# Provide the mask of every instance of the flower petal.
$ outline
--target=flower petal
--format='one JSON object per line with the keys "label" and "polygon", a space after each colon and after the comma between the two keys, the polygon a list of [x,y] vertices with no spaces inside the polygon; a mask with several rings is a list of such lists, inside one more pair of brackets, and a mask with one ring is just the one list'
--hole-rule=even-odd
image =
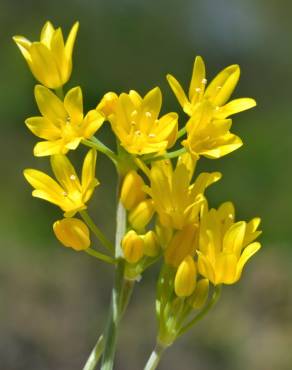
{"label": "flower petal", "polygon": [[25,123],[26,125],[33,134],[43,139],[51,140],[54,141],[60,138],[61,133],[59,128],[58,128],[45,117],[31,117],[27,119],[26,118]]}
{"label": "flower petal", "polygon": [[30,67],[32,72],[36,79],[40,81],[44,85],[49,88],[55,89],[61,87],[62,83],[55,59],[51,51],[43,44],[39,42],[33,42],[30,48],[31,61]]}
{"label": "flower petal", "polygon": [[35,90],[35,97],[38,107],[40,111],[43,116],[48,118],[52,123],[58,127],[67,119],[67,114],[62,101],[51,91],[45,87],[40,85],[36,85]]}
{"label": "flower petal", "polygon": [[105,119],[105,118],[102,114],[95,110],[90,110],[86,115],[84,119],[82,124],[83,128],[82,136],[85,138],[89,138],[93,136],[97,130],[101,127]]}
{"label": "flower petal", "polygon": [[219,119],[223,119],[232,115],[252,108],[256,106],[256,102],[254,99],[250,98],[238,98],[240,99],[235,99],[231,101],[223,106],[217,111],[215,111],[214,118]]}
{"label": "flower petal", "polygon": [[83,102],[82,91],[80,87],[79,86],[69,90],[65,97],[64,102],[64,106],[69,115],[71,119],[71,123],[74,125],[78,125],[82,122],[83,118]]}
{"label": "flower petal", "polygon": [[79,26],[79,22],[75,22],[75,23],[71,29],[66,42],[65,47],[65,51],[67,59],[67,60],[71,60],[73,51],[73,49],[77,34]]}
{"label": "flower petal", "polygon": [[33,196],[41,198],[46,200],[57,205],[63,204],[64,196],[64,189],[54,180],[46,174],[40,171],[32,169],[26,169],[23,173],[26,179],[32,187],[36,189],[33,193]]}
{"label": "flower petal", "polygon": [[183,89],[177,80],[172,75],[168,74],[167,76],[167,80],[180,105],[181,105],[185,113],[189,115],[192,115],[192,107]]}
{"label": "flower petal", "polygon": [[192,76],[190,85],[189,90],[189,95],[190,101],[194,104],[197,102],[198,98],[204,94],[205,86],[206,85],[205,78],[206,73],[205,70],[205,65],[203,60],[202,57],[198,56],[195,59]]}
{"label": "flower petal", "polygon": [[92,194],[94,190],[94,189],[99,183],[95,176],[96,162],[97,154],[96,150],[92,149],[90,150],[89,150],[84,160],[82,170],[82,178],[81,182],[83,198],[84,204],[88,201]]}
{"label": "flower petal", "polygon": [[51,155],[60,154],[68,151],[66,149],[64,146],[64,143],[62,139],[54,141],[45,141],[39,142],[35,145],[34,150],[34,155],[38,157]]}
{"label": "flower petal", "polygon": [[51,157],[51,166],[55,176],[58,181],[62,186],[68,194],[81,191],[81,185],[75,170],[69,159],[64,155],[58,154]]}
{"label": "flower petal", "polygon": [[239,259],[237,266],[237,275],[236,279],[238,280],[240,277],[244,266],[251,257],[261,248],[261,244],[258,242],[254,242],[246,247],[243,252],[240,258]]}
{"label": "flower petal", "polygon": [[238,65],[231,65],[223,70],[214,78],[206,89],[205,98],[210,100],[215,106],[220,106],[226,103],[227,100],[229,99],[237,84],[240,76],[240,69]]}

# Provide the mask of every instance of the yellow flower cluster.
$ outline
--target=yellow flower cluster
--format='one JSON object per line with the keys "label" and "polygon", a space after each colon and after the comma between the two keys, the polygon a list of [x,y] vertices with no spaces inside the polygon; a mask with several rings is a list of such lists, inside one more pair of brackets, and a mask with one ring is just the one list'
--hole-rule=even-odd
{"label": "yellow flower cluster", "polygon": [[[39,84],[35,88],[35,99],[41,116],[30,117],[25,122],[31,133],[44,140],[34,146],[34,156],[49,156],[55,179],[40,171],[31,168],[24,171],[24,176],[33,188],[33,196],[43,199],[56,205],[64,212],[64,219],[54,222],[53,229],[56,237],[64,246],[86,251],[102,260],[116,264],[122,259],[124,268],[123,277],[134,282],[152,263],[163,260],[158,283],[156,309],[159,322],[159,342],[167,346],[196,322],[195,312],[200,310],[200,318],[215,303],[221,284],[233,284],[240,279],[245,264],[262,246],[254,240],[261,234],[257,229],[261,219],[255,218],[248,222],[235,220],[235,211],[231,202],[224,203],[217,209],[209,209],[206,194],[208,187],[221,179],[220,172],[203,172],[194,176],[197,163],[201,156],[216,159],[232,152],[242,146],[242,140],[231,131],[232,121],[230,116],[256,106],[252,98],[239,98],[228,102],[239,80],[240,70],[238,65],[232,65],[224,69],[207,85],[204,60],[200,56],[195,59],[188,95],[184,91],[179,82],[171,75],[166,76],[169,84],[183,110],[188,116],[186,123],[179,123],[179,113],[172,112],[161,115],[162,93],[159,87],[155,87],[143,96],[134,90],[120,93],[107,92],[94,109],[84,114],[82,91],[80,87],[74,87],[64,94],[63,87],[71,77],[73,48],[78,28],[78,22],[73,26],[65,43],[60,28],[56,29],[48,21],[42,30],[39,42],[31,42],[21,36],[13,37]],[[87,204],[99,182],[95,176],[97,151],[106,155],[115,165],[120,179],[119,188],[118,224],[123,223],[122,227],[118,227],[115,254],[110,243],[86,212]],[[70,150],[75,150],[81,144],[90,147],[84,160],[80,178],[67,155]],[[106,120],[109,124],[117,142],[117,149],[111,149],[94,136]],[[90,231],[94,233],[112,255],[105,255],[90,248]],[[75,217],[78,212],[85,222]],[[213,297],[208,293],[213,289]]]}

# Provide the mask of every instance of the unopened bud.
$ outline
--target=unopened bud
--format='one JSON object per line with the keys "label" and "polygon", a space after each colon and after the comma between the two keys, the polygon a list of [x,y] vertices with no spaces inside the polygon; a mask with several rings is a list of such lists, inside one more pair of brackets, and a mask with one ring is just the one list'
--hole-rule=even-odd
{"label": "unopened bud", "polygon": [[124,255],[124,257],[128,263],[136,263],[143,257],[144,251],[144,243],[142,237],[137,234],[134,230],[130,230],[124,237],[122,240],[122,247]]}
{"label": "unopened bud", "polygon": [[207,300],[209,292],[209,280],[207,279],[202,279],[197,282],[196,288],[193,295],[192,306],[195,309],[201,309],[205,304]]}
{"label": "unopened bud", "polygon": [[118,97],[116,93],[112,92],[109,92],[105,94],[99,104],[97,105],[96,110],[101,113],[107,118],[113,113],[114,113],[115,107],[118,100]]}
{"label": "unopened bud", "polygon": [[123,205],[127,210],[131,210],[133,208],[140,202],[145,199],[146,195],[144,191],[143,190],[144,182],[141,176],[138,175],[136,171],[132,170],[125,176],[121,189],[121,193],[120,198]]}
{"label": "unopened bud", "polygon": [[160,248],[158,242],[157,237],[154,231],[150,230],[152,231],[148,231],[143,237],[144,245],[144,254],[150,257],[154,257],[158,255],[160,250]]}
{"label": "unopened bud", "polygon": [[196,286],[196,268],[194,260],[191,256],[187,256],[181,263],[176,273],[174,284],[174,286],[175,292],[178,297],[187,297],[191,295],[194,291]]}
{"label": "unopened bud", "polygon": [[86,224],[82,221],[76,218],[66,218],[56,221],[53,225],[53,229],[56,237],[64,246],[73,248],[74,250],[79,251],[89,248],[90,244],[90,235],[89,230]]}
{"label": "unopened bud", "polygon": [[133,228],[137,230],[143,230],[145,227],[150,221],[154,213],[153,203],[153,199],[147,199],[142,201],[134,208],[134,209],[130,211],[128,219]]}

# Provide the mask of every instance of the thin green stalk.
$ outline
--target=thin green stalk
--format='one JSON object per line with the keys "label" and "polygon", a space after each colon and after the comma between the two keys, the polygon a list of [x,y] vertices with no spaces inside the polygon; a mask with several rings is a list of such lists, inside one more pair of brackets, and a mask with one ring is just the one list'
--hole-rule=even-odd
{"label": "thin green stalk", "polygon": [[165,350],[168,347],[163,346],[159,343],[157,343],[153,351],[150,356],[149,361],[148,359],[146,366],[145,364],[144,370],[155,370],[157,367]]}
{"label": "thin green stalk", "polygon": [[199,321],[205,317],[206,315],[211,309],[218,301],[220,297],[222,289],[221,285],[217,285],[212,296],[212,297],[208,303],[192,320],[179,331],[178,337],[185,333],[187,331]]}
{"label": "thin green stalk", "polygon": [[91,248],[89,248],[84,251],[87,253],[87,254],[92,256],[103,261],[104,262],[115,265],[118,262],[113,258],[97,251]]}
{"label": "thin green stalk", "polygon": [[161,156],[153,157],[148,158],[143,161],[146,163],[150,163],[156,161],[167,159],[172,159],[177,157],[187,152],[186,151],[186,150],[183,146],[183,148],[170,152],[167,153]]}
{"label": "thin green stalk", "polygon": [[186,126],[183,127],[183,128],[178,131],[177,139],[178,138],[180,138],[186,134]]}
{"label": "thin green stalk", "polygon": [[105,342],[103,335],[101,335],[98,340],[91,353],[84,367],[83,366],[83,370],[94,370],[104,350],[104,346]]}
{"label": "thin green stalk", "polygon": [[[126,211],[119,200],[117,207],[116,226],[115,256],[118,261],[115,272],[115,281],[112,293],[112,297],[109,315],[105,333],[105,348],[102,359],[101,370],[112,370],[113,368],[116,349],[117,341],[118,329],[120,321],[130,298],[133,289],[134,283],[133,281],[124,280],[124,261],[121,246],[121,241],[126,231]],[[120,183],[119,181],[118,188],[118,196],[119,198]]]}
{"label": "thin green stalk", "polygon": [[114,247],[112,244],[98,227],[91,218],[86,210],[83,210],[79,212],[82,218],[85,222],[89,228],[96,236],[105,248],[109,250],[110,252],[114,252]]}
{"label": "thin green stalk", "polygon": [[99,151],[106,155],[115,165],[116,166],[117,166],[118,160],[118,158],[116,154],[109,148],[99,140],[93,136],[90,140],[84,139],[83,138],[82,143],[86,146],[93,148],[94,148]]}

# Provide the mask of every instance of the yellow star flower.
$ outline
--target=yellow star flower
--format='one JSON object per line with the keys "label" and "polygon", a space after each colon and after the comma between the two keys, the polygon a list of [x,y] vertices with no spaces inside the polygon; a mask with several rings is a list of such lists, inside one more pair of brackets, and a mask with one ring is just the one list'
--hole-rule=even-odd
{"label": "yellow star flower", "polygon": [[100,127],[104,121],[104,117],[94,109],[90,111],[84,116],[83,113],[83,101],[81,87],[76,87],[69,90],[65,97],[64,102],[59,99],[52,91],[38,84],[35,88],[35,97],[37,104],[42,116],[28,118],[25,122],[28,128],[37,136],[46,140],[36,144],[34,151],[34,156],[44,156],[56,154],[65,154],[70,150],[76,149],[82,139],[90,138]]}
{"label": "yellow star flower", "polygon": [[108,118],[114,132],[120,141],[125,150],[132,154],[141,155],[151,153],[162,153],[168,148],[174,145],[177,136],[178,116],[176,113],[169,113],[159,118],[158,117],[161,108],[162,100],[161,90],[157,87],[152,90],[143,98],[135,91],[131,90],[129,94],[122,93],[116,102],[114,112]]}
{"label": "yellow star flower", "polygon": [[241,147],[243,143],[240,138],[229,131],[231,127],[232,123],[231,119],[213,119],[214,108],[207,100],[198,105],[192,116],[186,124],[187,138],[182,143],[190,153],[197,157],[201,155],[213,159],[221,157]]}
{"label": "yellow star flower", "polygon": [[218,210],[214,209],[208,211],[206,203],[202,209],[202,213],[201,218],[198,257],[198,271],[215,285],[220,284],[232,284],[236,282],[240,279],[244,265],[261,247],[260,243],[253,241],[262,233],[256,229],[260,223],[260,218],[255,218],[247,223],[243,221],[235,222],[234,218],[234,208],[231,202],[226,202],[221,205]]}
{"label": "yellow star flower", "polygon": [[16,43],[22,53],[30,68],[32,73],[37,80],[47,87],[53,89],[61,88],[70,78],[72,70],[72,57],[73,49],[79,25],[78,21],[74,24],[65,43],[64,42],[63,36],[61,28],[55,29],[53,25],[49,22],[46,22],[41,32],[40,41],[32,42],[22,36],[14,36],[13,39]]}
{"label": "yellow star flower", "polygon": [[84,160],[82,170],[81,182],[76,173],[74,168],[68,158],[64,155],[59,154],[51,157],[51,166],[57,181],[46,174],[40,171],[33,169],[28,169],[24,170],[24,175],[26,179],[35,190],[32,192],[32,196],[46,200],[60,207],[64,212],[65,217],[72,217],[79,211],[87,208],[86,204],[92,195],[95,187],[99,184],[98,180],[95,178],[96,150],[90,149]]}
{"label": "yellow star flower", "polygon": [[159,220],[162,226],[181,230],[184,226],[195,223],[203,200],[203,193],[207,187],[221,178],[220,172],[206,173],[201,173],[197,178],[194,183],[191,184],[192,177],[196,161],[190,159],[190,155],[186,154],[179,158],[175,170],[173,168],[170,160],[157,161],[152,165],[150,176],[150,187],[145,187],[145,189],[152,198],[154,202],[154,207],[159,216]]}
{"label": "yellow star flower", "polygon": [[216,108],[213,113],[214,118],[223,119],[229,116],[254,107],[256,104],[255,100],[250,98],[241,98],[233,100],[227,103],[237,84],[240,76],[240,67],[237,65],[231,65],[222,70],[211,82],[206,89],[207,80],[206,77],[204,60],[199,56],[197,56],[194,63],[192,76],[189,88],[188,97],[180,84],[172,75],[168,74],[167,77],[169,84],[185,113],[192,116],[196,109],[197,104],[205,100],[209,101]]}

